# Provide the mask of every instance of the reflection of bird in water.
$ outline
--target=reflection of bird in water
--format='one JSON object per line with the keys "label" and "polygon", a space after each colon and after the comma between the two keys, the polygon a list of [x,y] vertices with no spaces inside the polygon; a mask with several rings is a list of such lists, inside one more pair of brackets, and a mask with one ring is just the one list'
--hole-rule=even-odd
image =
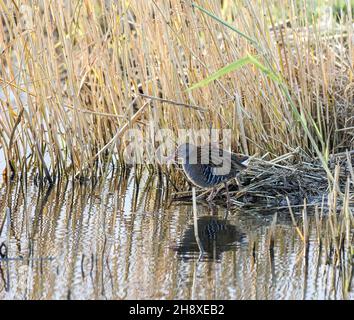
{"label": "reflection of bird in water", "polygon": [[[198,219],[198,232],[201,246],[203,250],[203,254],[202,258],[207,260],[212,259],[220,260],[222,252],[229,251],[235,249],[237,243],[240,243],[244,241],[246,236],[234,225],[230,224],[230,221],[218,219],[215,217],[205,216]],[[187,226],[181,241],[176,250],[179,256],[185,259],[196,258],[201,253],[195,237],[194,229],[194,225],[192,224]]]}
{"label": "reflection of bird in water", "polygon": [[181,159],[184,172],[188,179],[196,186],[202,188],[210,188],[214,190],[207,199],[212,200],[215,195],[215,188],[221,184],[224,184],[226,189],[229,203],[229,196],[227,182],[233,178],[236,178],[241,171],[247,168],[247,161],[248,157],[242,157],[230,152],[218,148],[212,145],[200,146],[196,146],[190,143],[184,143],[177,148],[176,153],[177,157]]}

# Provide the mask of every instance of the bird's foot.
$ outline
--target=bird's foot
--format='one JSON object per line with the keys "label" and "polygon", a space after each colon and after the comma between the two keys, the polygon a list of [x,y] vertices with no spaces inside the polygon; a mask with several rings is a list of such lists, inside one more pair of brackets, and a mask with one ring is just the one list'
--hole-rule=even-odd
{"label": "bird's foot", "polygon": [[216,195],[216,191],[214,187],[213,189],[209,195],[206,199],[208,202],[214,201],[212,200],[214,199]]}

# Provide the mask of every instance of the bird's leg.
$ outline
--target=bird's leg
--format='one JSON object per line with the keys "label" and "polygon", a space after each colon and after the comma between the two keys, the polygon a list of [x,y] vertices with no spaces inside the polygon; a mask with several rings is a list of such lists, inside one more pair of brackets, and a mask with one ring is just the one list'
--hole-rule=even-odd
{"label": "bird's leg", "polygon": [[217,188],[213,187],[211,192],[207,198],[206,200],[209,202],[213,200],[216,194],[216,189]]}
{"label": "bird's leg", "polygon": [[225,191],[226,189],[227,201],[227,210],[229,213],[230,209],[230,196],[228,186],[227,180],[225,183],[224,181]]}
{"label": "bird's leg", "polygon": [[235,178],[236,183],[238,187],[238,191],[240,189],[241,185],[241,183],[237,175]]}

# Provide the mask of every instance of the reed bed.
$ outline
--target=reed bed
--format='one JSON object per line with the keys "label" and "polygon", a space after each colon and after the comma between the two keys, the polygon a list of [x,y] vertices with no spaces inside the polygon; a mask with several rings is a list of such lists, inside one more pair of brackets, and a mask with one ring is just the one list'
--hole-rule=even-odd
{"label": "reed bed", "polygon": [[[156,135],[159,129],[172,129],[177,135],[178,129],[204,129],[209,127],[232,130],[232,150],[249,155],[267,156],[269,161],[301,149],[311,158],[318,157],[325,170],[323,177],[334,183],[328,165],[331,155],[354,149],[354,108],[353,63],[354,59],[353,2],[332,1],[310,5],[305,1],[180,1],[145,1],[133,0],[128,2],[100,1],[19,1],[1,0],[0,5],[0,151],[6,162],[5,177],[8,181],[17,176],[23,177],[34,169],[40,179],[52,183],[57,176],[68,175],[81,178],[105,176],[112,167],[125,166],[123,153],[127,143],[126,131],[131,128],[140,129],[144,140],[156,145]],[[281,83],[272,80],[266,72],[253,64],[248,64],[195,90],[188,89],[227,65],[248,55],[255,57],[279,75]],[[266,179],[279,173],[259,160],[249,174]],[[311,163],[300,169],[289,167],[283,170],[285,175],[302,171],[313,186],[313,174],[323,171]],[[147,166],[153,171],[162,169],[157,162]],[[251,178],[249,191],[256,186]],[[176,171],[170,171],[172,179]],[[276,182],[283,177],[283,171]],[[349,176],[353,180],[353,171]]]}
{"label": "reed bed", "polygon": [[[242,272],[243,277],[257,277],[258,272],[273,276],[274,262],[280,253],[290,261],[294,250],[298,256],[294,267],[306,283],[309,269],[315,271],[314,284],[318,286],[317,275],[326,279],[324,295],[336,297],[337,284],[341,283],[342,297],[352,297],[353,288],[354,116],[354,64],[353,1],[264,0],[208,1],[171,0],[89,1],[0,0],[0,168],[7,185],[0,189],[2,218],[0,228],[0,259],[23,257],[22,245],[12,249],[10,238],[25,239],[31,244],[37,236],[43,243],[39,256],[52,257],[52,244],[46,240],[55,241],[52,224],[59,223],[60,210],[65,209],[72,225],[76,231],[78,222],[106,229],[107,235],[113,238],[117,226],[126,226],[113,247],[103,236],[92,241],[90,233],[84,235],[94,248],[84,244],[79,250],[75,240],[64,246],[61,237],[56,242],[58,251],[75,246],[71,267],[78,265],[75,256],[80,260],[82,277],[107,264],[109,273],[117,271],[112,282],[115,289],[121,287],[119,274],[129,274],[130,249],[123,250],[122,239],[128,238],[128,248],[135,244],[134,223],[145,225],[142,234],[155,235],[148,241],[139,235],[139,241],[161,257],[155,267],[172,268],[164,250],[171,242],[160,222],[175,215],[149,214],[168,206],[172,188],[176,199],[192,199],[186,182],[178,168],[169,169],[157,162],[147,163],[134,168],[135,187],[131,201],[131,212],[141,211],[124,224],[125,199],[114,192],[127,193],[127,173],[130,166],[124,162],[124,150],[129,142],[128,129],[140,129],[144,143],[158,146],[158,129],[170,129],[178,136],[178,129],[230,129],[232,151],[252,156],[248,169],[239,176],[240,184],[230,182],[231,204],[230,215],[238,215],[233,224],[244,222],[242,234],[248,234],[249,252],[241,250],[242,259],[228,252],[225,280],[236,276],[236,268],[252,272]],[[33,177],[35,182],[46,183],[53,187],[33,192],[34,202],[28,211],[26,199],[27,180]],[[220,75],[220,70],[244,61],[246,56],[255,59],[232,72]],[[117,268],[115,259],[109,260],[110,251],[121,254],[122,270]],[[188,224],[188,214],[183,212],[178,218],[180,229]],[[196,190],[197,200],[205,198],[206,190]],[[215,199],[225,202],[225,192],[222,188]],[[77,179],[84,185],[70,182],[62,176]],[[251,229],[266,228],[266,236]],[[49,225],[40,222],[43,214],[48,217]],[[311,268],[315,255],[318,259],[316,268]],[[245,280],[244,291],[253,287]],[[102,190],[107,180],[111,190]],[[97,271],[97,283],[101,283],[101,273]],[[134,275],[152,274],[137,270]],[[99,215],[82,215],[95,210]],[[70,205],[66,208],[63,200],[66,196]],[[137,250],[137,260],[145,256]],[[322,256],[326,259],[326,270],[322,265]],[[146,266],[147,258],[136,266]],[[219,72],[213,81],[205,81]],[[32,209],[34,218],[26,217]],[[146,169],[153,174],[146,178]],[[167,245],[160,246],[163,237]],[[24,181],[10,183],[18,178]],[[111,201],[115,207],[109,211]]]}
{"label": "reed bed", "polygon": [[[354,161],[347,151],[347,154],[334,156],[329,163],[329,167],[333,169],[334,173],[334,180],[332,185],[326,177],[326,173],[318,159],[313,159],[305,155],[299,150],[296,151],[282,156],[269,161],[265,161],[260,159],[253,160],[250,164],[249,169],[242,173],[240,179],[242,184],[238,188],[238,190],[233,192],[234,196],[235,204],[239,204],[252,206],[256,203],[261,206],[276,207],[283,207],[289,205],[289,198],[292,205],[302,205],[305,198],[308,204],[314,205],[320,203],[324,200],[328,200],[328,193],[331,189],[335,189],[342,198],[347,186],[349,194],[351,206],[354,202],[352,184],[346,185],[353,167]],[[220,195],[224,195],[223,191]]]}

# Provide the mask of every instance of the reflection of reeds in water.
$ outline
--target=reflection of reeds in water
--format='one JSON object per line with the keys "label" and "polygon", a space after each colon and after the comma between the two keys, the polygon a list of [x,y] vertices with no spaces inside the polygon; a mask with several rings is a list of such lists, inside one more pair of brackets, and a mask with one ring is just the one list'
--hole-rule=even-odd
{"label": "reflection of reeds in water", "polygon": [[[108,165],[124,162],[122,153],[125,145],[121,134],[129,127],[140,129],[145,139],[158,128],[170,128],[176,133],[179,128],[196,129],[210,127],[231,129],[233,150],[251,154],[268,155],[270,159],[288,153],[299,147],[312,155],[322,154],[325,161],[331,152],[335,153],[353,148],[353,88],[352,84],[353,38],[352,22],[347,10],[342,10],[341,20],[332,16],[326,21],[310,10],[303,10],[307,2],[303,0],[293,6],[292,1],[277,0],[264,4],[254,0],[238,6],[230,2],[204,2],[205,9],[240,29],[241,33],[252,39],[251,43],[241,36],[185,2],[178,0],[152,2],[136,0],[127,2],[82,1],[74,5],[70,2],[44,1],[17,6],[14,1],[5,0],[0,18],[0,70],[1,91],[0,108],[0,152],[4,154],[8,177],[24,174],[34,168],[48,181],[61,174],[75,173],[79,177],[104,175]],[[245,56],[249,52],[263,62],[266,58],[282,79],[282,85],[289,87],[289,96],[261,70],[250,64],[235,72],[230,73],[201,89],[190,91],[186,89],[226,65]],[[338,1],[332,0],[318,6],[322,10],[335,7]],[[150,96],[163,97],[150,103]],[[282,17],[290,17],[285,24]],[[289,97],[293,104],[293,109],[289,104]],[[192,109],[189,105],[202,107]]]}
{"label": "reflection of reeds in water", "polygon": [[[208,299],[263,298],[353,298],[352,269],[352,255],[353,219],[349,207],[336,208],[337,216],[333,211],[329,212],[326,203],[315,210],[309,207],[306,212],[307,218],[297,209],[292,209],[297,230],[294,226],[288,210],[279,211],[276,217],[247,209],[230,214],[227,221],[223,220],[224,208],[218,207],[211,213],[209,208],[198,205],[198,224],[200,237],[206,254],[205,259],[198,260],[199,253],[194,238],[192,208],[187,204],[165,208],[165,192],[156,176],[151,178],[144,172],[138,180],[133,170],[128,174],[106,179],[105,183],[83,184],[62,181],[54,185],[52,190],[41,189],[30,182],[26,185],[14,184],[0,188],[0,244],[4,243],[7,253],[0,258],[0,299],[22,298],[29,299],[70,298],[111,299],[134,298],[201,298]],[[349,191],[343,190],[345,202]]]}

